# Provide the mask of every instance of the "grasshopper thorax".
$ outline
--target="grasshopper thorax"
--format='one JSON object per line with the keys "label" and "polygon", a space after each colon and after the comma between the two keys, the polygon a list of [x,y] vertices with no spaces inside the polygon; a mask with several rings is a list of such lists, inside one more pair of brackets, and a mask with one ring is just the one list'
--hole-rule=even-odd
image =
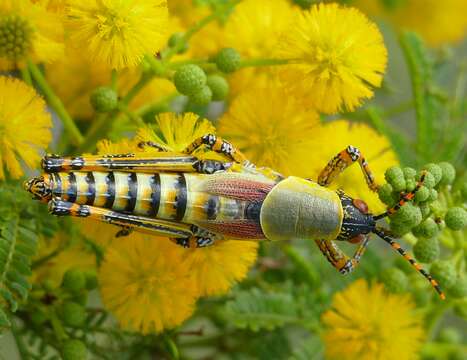
{"label": "grasshopper thorax", "polygon": [[353,199],[340,190],[338,192],[341,201],[343,212],[343,218],[340,232],[337,238],[339,240],[348,241],[352,243],[358,243],[362,241],[365,235],[371,233],[375,228],[376,223],[372,214],[368,213],[368,206],[363,200],[357,199]]}

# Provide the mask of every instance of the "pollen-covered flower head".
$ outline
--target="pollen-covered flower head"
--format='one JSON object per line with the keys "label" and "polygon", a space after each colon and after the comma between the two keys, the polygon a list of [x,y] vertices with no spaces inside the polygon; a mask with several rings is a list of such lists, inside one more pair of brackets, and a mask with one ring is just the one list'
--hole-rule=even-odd
{"label": "pollen-covered flower head", "polygon": [[190,271],[168,239],[152,238],[147,235],[134,234],[130,240],[126,239],[114,242],[107,249],[104,261],[100,269],[99,276],[100,291],[104,305],[113,313],[122,327],[126,329],[143,333],[160,332],[174,327],[180,324],[192,314],[197,293],[190,279]]}
{"label": "pollen-covered flower head", "polygon": [[68,6],[70,36],[74,46],[79,48],[88,55],[91,60],[106,64],[110,68],[121,69],[127,67],[134,67],[138,65],[145,54],[154,55],[163,47],[167,39],[168,15],[166,0],[70,0]]}
{"label": "pollen-covered flower head", "polygon": [[307,164],[310,154],[310,149],[312,145],[315,127],[319,126],[319,117],[315,111],[303,109],[302,104],[294,97],[289,95],[278,82],[271,79],[265,79],[238,95],[234,100],[228,110],[219,121],[219,133],[242,151],[250,161],[259,166],[269,167],[286,175],[306,176],[310,174]]}
{"label": "pollen-covered flower head", "polygon": [[50,114],[47,111],[45,102],[34,89],[20,80],[4,76],[0,76],[0,179],[5,179],[5,169],[12,178],[18,178],[22,176],[23,172],[21,162],[28,166],[29,168],[33,168],[38,165],[41,154],[48,145],[51,140],[51,131],[52,123]]}
{"label": "pollen-covered flower head", "polygon": [[387,52],[383,42],[383,38],[375,24],[368,20],[366,16],[355,8],[343,7],[337,4],[320,4],[314,6],[308,11],[301,12],[294,20],[293,24],[280,40],[277,52],[277,57],[289,60],[290,64],[279,67],[280,75],[284,85],[295,96],[303,97],[305,105],[326,113],[335,113],[341,110],[352,110],[362,104],[363,100],[373,96],[372,87],[377,87],[381,84],[387,61]]}
{"label": "pollen-covered flower head", "polygon": [[189,268],[192,283],[196,288],[199,296],[220,295],[228,292],[235,283],[245,278],[249,270],[256,261],[257,255],[258,243],[254,241],[231,240],[214,242],[214,245],[204,248],[185,249],[180,247],[181,256],[185,264]]}
{"label": "pollen-covered flower head", "polygon": [[0,70],[9,70],[24,66],[26,59],[30,59],[35,62],[50,62],[60,57],[63,53],[64,47],[63,43],[64,39],[64,35],[62,17],[58,14],[47,11],[46,7],[40,3],[34,4],[27,0],[2,0],[0,3]]}
{"label": "pollen-covered flower head", "polygon": [[417,359],[419,350],[424,339],[423,319],[414,313],[415,307],[408,295],[398,295],[386,293],[381,283],[369,286],[365,280],[359,279],[342,291],[335,294],[330,310],[324,313],[322,320],[326,328],[323,335],[324,342],[326,346],[325,353],[327,359],[370,360],[376,359],[383,360],[399,359],[404,360]]}

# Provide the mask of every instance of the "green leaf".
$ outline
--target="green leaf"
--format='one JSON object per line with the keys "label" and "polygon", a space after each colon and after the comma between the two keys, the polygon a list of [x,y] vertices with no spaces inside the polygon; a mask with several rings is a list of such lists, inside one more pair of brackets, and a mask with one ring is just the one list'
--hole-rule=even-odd
{"label": "green leaf", "polygon": [[11,326],[11,324],[5,312],[2,311],[2,309],[0,309],[0,329],[5,328],[7,328]]}
{"label": "green leaf", "polygon": [[318,337],[310,337],[303,342],[293,351],[292,356],[287,360],[313,360],[322,359],[323,355],[323,346],[321,342]]}
{"label": "green leaf", "polygon": [[264,292],[257,288],[246,291],[238,291],[234,300],[227,302],[225,309],[225,314],[229,321],[233,322],[237,327],[244,328],[249,328],[254,331],[258,331],[261,329],[271,330],[278,327],[293,323],[299,323],[300,319],[297,313],[296,305],[292,296],[286,293],[272,293]]}
{"label": "green leaf", "polygon": [[410,32],[404,32],[400,38],[400,43],[406,59],[411,77],[417,124],[417,138],[416,149],[419,156],[423,159],[430,159],[435,148],[435,123],[439,117],[440,104],[438,97],[430,90],[434,87],[433,78],[433,70],[434,62],[430,57],[421,39],[417,34]]}

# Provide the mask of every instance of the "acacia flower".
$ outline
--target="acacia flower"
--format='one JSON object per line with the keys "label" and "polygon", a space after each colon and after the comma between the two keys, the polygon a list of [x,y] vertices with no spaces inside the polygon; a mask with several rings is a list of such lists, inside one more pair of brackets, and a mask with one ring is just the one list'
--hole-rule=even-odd
{"label": "acacia flower", "polygon": [[166,0],[120,0],[116,1],[110,0],[70,0],[68,7],[69,23],[71,40],[76,47],[87,53],[92,61],[96,61],[106,64],[109,68],[121,69],[127,67],[134,67],[138,65],[145,54],[156,54],[165,44],[167,39],[168,15]]}
{"label": "acacia flower", "polygon": [[[246,0],[237,5],[227,21],[225,26],[223,42],[223,46],[235,48],[241,55],[244,59],[267,58],[273,57],[276,48],[279,40],[283,32],[288,30],[291,22],[297,10],[288,0],[278,0],[274,1],[266,0]],[[229,82],[231,86],[231,93],[236,94],[242,91],[256,81],[258,76],[271,76],[271,72],[276,68],[260,67],[252,67],[241,69],[232,74],[229,78]]]}
{"label": "acacia flower", "polygon": [[107,250],[104,261],[99,272],[99,281],[102,300],[106,308],[114,314],[122,328],[146,334],[172,328],[180,324],[192,314],[196,297],[196,293],[190,278],[190,272],[188,268],[181,260],[178,253],[174,251],[174,245],[163,239],[155,239],[148,236],[137,234],[130,240],[116,241]]}
{"label": "acacia flower", "polygon": [[60,57],[63,53],[64,48],[63,41],[64,33],[61,15],[47,11],[46,7],[40,3],[34,4],[27,0],[4,0],[0,2],[0,70],[10,70],[15,68],[24,66],[26,59],[30,59],[35,62],[50,62]]}
{"label": "acacia flower", "polygon": [[373,359],[386,360],[399,359],[403,360],[416,359],[424,338],[423,321],[421,317],[414,314],[414,305],[408,295],[399,295],[386,293],[382,284],[376,284],[369,286],[365,280],[359,279],[342,291],[335,294],[332,302],[331,309],[324,313],[322,320],[326,327],[323,338],[326,347],[325,351],[327,359],[369,360]]}
{"label": "acacia flower", "polygon": [[279,73],[284,84],[294,96],[302,96],[307,107],[313,107],[319,111],[327,113],[335,113],[341,110],[351,111],[360,105],[364,99],[370,98],[373,94],[372,87],[380,87],[387,62],[387,52],[383,42],[383,38],[375,24],[368,20],[366,16],[355,8],[343,7],[336,4],[320,4],[314,6],[308,11],[299,13],[294,20],[293,24],[280,40],[277,52],[277,57],[289,60],[290,64],[279,67]]}
{"label": "acacia flower", "polygon": [[355,6],[361,9],[367,14],[380,17],[392,23],[398,29],[409,29],[418,33],[424,38],[429,45],[434,46],[438,46],[447,43],[460,42],[464,37],[467,30],[467,3],[463,0],[446,0],[441,2],[436,0],[409,0],[401,2],[397,2],[390,7],[384,2],[369,0],[358,0],[351,3]]}
{"label": "acacia flower", "polygon": [[[393,150],[389,141],[384,135],[380,134],[366,124],[360,123],[355,123],[345,120],[338,120],[325,123],[320,126],[315,128],[310,141],[311,144],[308,149],[308,157],[305,165],[309,170],[309,174],[313,179],[317,179],[320,172],[325,166],[336,154],[345,149],[349,144],[359,148],[362,154],[368,162],[370,168],[374,175],[377,184],[384,184],[384,174],[387,168],[398,164],[397,156]],[[358,164],[354,164],[343,173],[335,179],[333,183],[330,187],[334,189],[340,188],[347,192],[351,197],[363,199],[367,203],[371,212],[380,212],[385,210],[385,207],[379,199],[376,193],[369,191],[361,170]]]}
{"label": "acacia flower", "polygon": [[271,79],[265,79],[241,93],[234,99],[228,110],[219,121],[219,133],[243,151],[247,158],[256,165],[269,167],[286,175],[306,176],[310,174],[308,162],[311,155],[310,149],[313,145],[314,129],[319,126],[319,119],[317,113],[311,110],[304,110],[301,102],[287,93],[278,82]]}
{"label": "acacia flower", "polygon": [[48,145],[51,140],[52,135],[50,130],[52,125],[51,116],[47,111],[45,102],[35,91],[32,87],[17,79],[4,76],[0,76],[0,179],[5,179],[5,169],[12,178],[18,178],[22,176],[23,172],[21,162],[33,169],[38,164],[41,154]]}

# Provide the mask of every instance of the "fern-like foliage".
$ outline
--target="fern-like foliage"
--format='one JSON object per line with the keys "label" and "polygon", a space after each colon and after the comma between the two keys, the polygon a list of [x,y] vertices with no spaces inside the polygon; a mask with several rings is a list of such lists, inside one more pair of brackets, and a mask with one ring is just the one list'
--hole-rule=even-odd
{"label": "fern-like foliage", "polygon": [[31,286],[28,281],[28,278],[31,274],[31,258],[35,253],[37,245],[37,223],[34,212],[35,204],[23,194],[21,189],[16,184],[2,187],[0,191],[0,329],[10,326],[7,313],[10,311],[15,313],[20,302],[26,300]]}
{"label": "fern-like foliage", "polygon": [[225,314],[229,321],[233,322],[237,327],[244,328],[249,328],[254,331],[258,331],[261,329],[271,330],[275,328],[283,326],[286,324],[295,323],[300,321],[297,311],[297,306],[292,296],[287,293],[268,293],[256,288],[246,291],[238,291],[234,300],[227,302],[225,310]]}

